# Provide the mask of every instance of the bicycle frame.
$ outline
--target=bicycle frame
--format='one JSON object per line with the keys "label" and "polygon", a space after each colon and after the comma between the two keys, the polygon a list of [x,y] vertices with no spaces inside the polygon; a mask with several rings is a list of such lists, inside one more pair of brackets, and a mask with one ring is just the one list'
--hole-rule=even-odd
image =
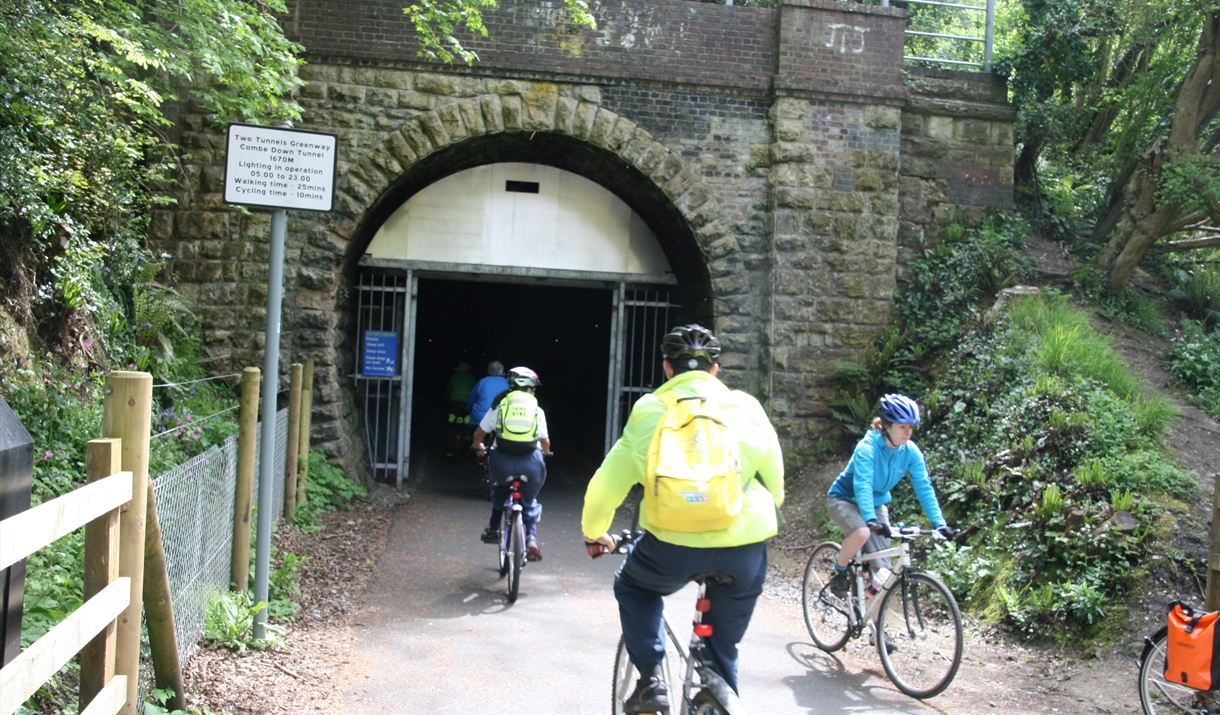
{"label": "bicycle frame", "polygon": [[[860,567],[855,569],[856,587],[854,595],[858,603],[848,610],[849,623],[854,632],[860,632],[866,623],[871,627],[876,623],[877,613],[883,600],[883,596],[902,578],[904,573],[911,565],[909,549],[911,538],[906,535],[900,535],[901,543],[897,546],[868,554],[858,553],[852,561],[861,566],[866,562],[889,558],[896,558],[895,567],[887,580],[872,598],[872,603],[868,604],[867,589]],[[864,614],[862,619],[857,619],[857,614]]]}

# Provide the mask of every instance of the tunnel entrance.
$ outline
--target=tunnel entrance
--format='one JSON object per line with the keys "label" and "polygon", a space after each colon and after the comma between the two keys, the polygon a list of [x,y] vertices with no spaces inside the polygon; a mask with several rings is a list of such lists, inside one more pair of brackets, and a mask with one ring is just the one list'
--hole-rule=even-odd
{"label": "tunnel entrance", "polygon": [[550,280],[526,277],[487,277],[413,269],[404,271],[367,271],[360,276],[356,383],[363,416],[364,435],[374,479],[399,484],[411,474],[412,454],[441,455],[449,427],[448,385],[458,363],[466,363],[476,380],[486,375],[488,363],[497,359],[507,370],[521,364],[537,371],[543,381],[538,400],[546,411],[551,440],[570,468],[589,474],[617,438],[635,400],[664,382],[657,350],[661,336],[673,325],[689,319],[676,301],[674,285],[598,280]]}
{"label": "tunnel entrance", "polygon": [[400,484],[411,473],[412,455],[444,444],[448,413],[447,385],[456,365],[465,361],[476,378],[485,377],[488,361],[498,360],[508,369],[521,364],[536,370],[544,380],[539,395],[557,453],[596,462],[614,442],[635,399],[663,382],[656,347],[665,330],[680,319],[694,320],[700,311],[683,312],[680,306],[706,303],[680,299],[671,255],[646,220],[613,191],[574,172],[542,164],[503,162],[463,169],[425,185],[382,219],[359,262],[355,375],[368,455],[375,479]]}

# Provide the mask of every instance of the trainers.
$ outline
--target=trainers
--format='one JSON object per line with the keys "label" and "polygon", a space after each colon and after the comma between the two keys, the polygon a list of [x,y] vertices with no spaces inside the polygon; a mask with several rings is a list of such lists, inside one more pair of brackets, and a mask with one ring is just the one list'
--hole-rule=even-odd
{"label": "trainers", "polygon": [[501,534],[499,530],[488,527],[482,533],[480,538],[483,543],[496,544],[500,542]]}
{"label": "trainers", "polygon": [[639,715],[645,713],[669,713],[668,686],[661,674],[659,666],[652,666],[648,674],[642,673],[637,682],[635,689],[624,703],[623,708],[624,715]]}
{"label": "trainers", "polygon": [[542,560],[542,555],[536,537],[532,536],[527,538],[527,560],[532,561],[538,561]]}
{"label": "trainers", "polygon": [[828,587],[832,594],[839,598],[846,598],[849,590],[849,584],[846,571],[841,571],[835,570],[833,574]]}

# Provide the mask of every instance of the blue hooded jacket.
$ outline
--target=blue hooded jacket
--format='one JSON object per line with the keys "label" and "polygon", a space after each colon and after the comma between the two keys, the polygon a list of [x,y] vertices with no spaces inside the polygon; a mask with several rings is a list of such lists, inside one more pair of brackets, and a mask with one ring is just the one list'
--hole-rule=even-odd
{"label": "blue hooded jacket", "polygon": [[828,497],[854,502],[858,507],[865,522],[876,518],[875,506],[888,504],[892,498],[890,491],[906,475],[910,475],[915,494],[926,515],[935,528],[946,524],[929,477],[926,462],[917,445],[912,440],[896,449],[889,446],[880,430],[872,429],[858,442],[847,466],[830,487]]}

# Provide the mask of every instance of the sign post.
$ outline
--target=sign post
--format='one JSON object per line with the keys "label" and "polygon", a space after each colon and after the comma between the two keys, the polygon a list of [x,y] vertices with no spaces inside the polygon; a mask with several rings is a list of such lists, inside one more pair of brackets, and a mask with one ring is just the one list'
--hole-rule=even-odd
{"label": "sign post", "polygon": [[[231,204],[272,208],[264,367],[262,389],[262,421],[258,500],[254,602],[268,602],[271,525],[275,453],[276,411],[281,323],[283,264],[285,251],[287,209],[329,211],[333,209],[334,179],[337,157],[337,135],[232,123],[228,127],[226,155],[224,201]],[[265,607],[255,617],[254,638],[265,638],[267,613]]]}

